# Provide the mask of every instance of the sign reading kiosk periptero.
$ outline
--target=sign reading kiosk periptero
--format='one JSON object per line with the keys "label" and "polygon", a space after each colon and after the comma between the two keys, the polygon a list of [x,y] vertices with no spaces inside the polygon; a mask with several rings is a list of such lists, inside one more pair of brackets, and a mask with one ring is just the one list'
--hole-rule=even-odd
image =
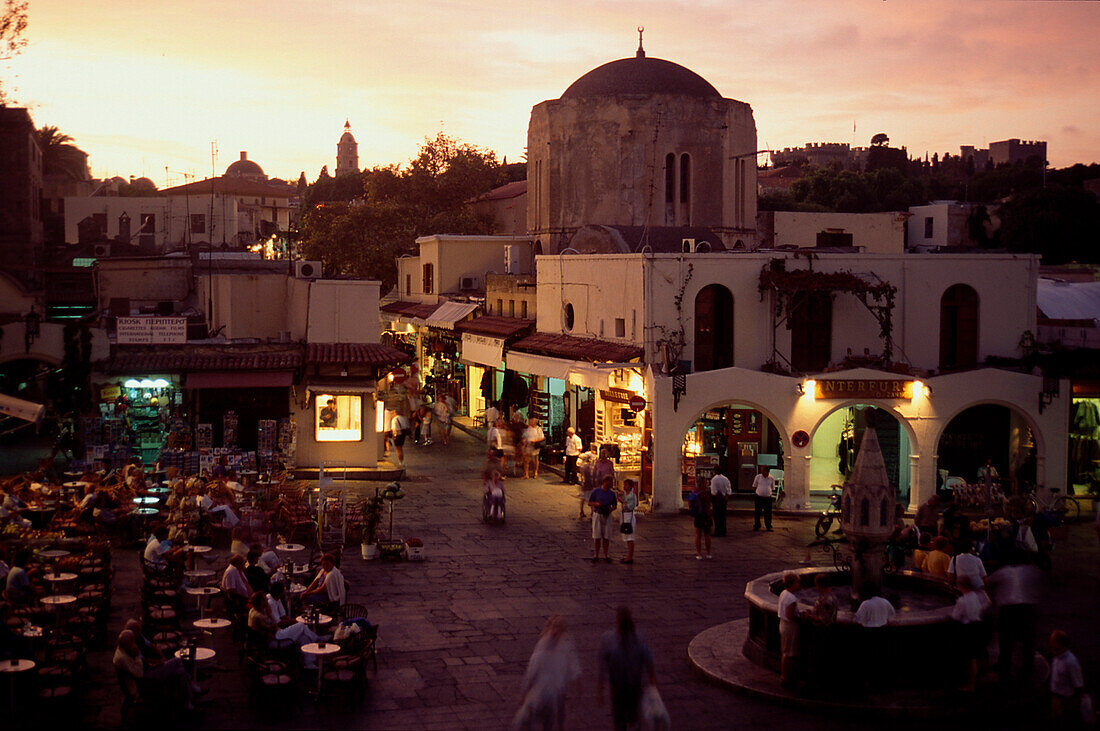
{"label": "sign reading kiosk periptero", "polygon": [[116,343],[120,345],[153,344],[183,344],[187,342],[187,317],[142,316],[116,317]]}
{"label": "sign reading kiosk periptero", "polygon": [[874,380],[868,379],[823,379],[815,381],[815,399],[849,399],[853,398],[868,399],[900,399],[911,400],[913,396],[913,387],[914,381],[897,379]]}

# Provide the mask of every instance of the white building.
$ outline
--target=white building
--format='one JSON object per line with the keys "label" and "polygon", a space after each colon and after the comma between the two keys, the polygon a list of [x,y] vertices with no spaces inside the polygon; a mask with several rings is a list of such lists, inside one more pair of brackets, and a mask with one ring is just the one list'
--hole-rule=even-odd
{"label": "white building", "polygon": [[177,196],[121,197],[113,196],[65,197],[65,241],[70,244],[79,243],[90,235],[95,240],[108,238],[162,253],[187,249],[191,244],[204,244],[224,239],[221,232],[237,230],[238,205],[235,199],[218,195],[183,195]]}
{"label": "white building", "polygon": [[905,251],[906,227],[910,214],[905,212],[855,213],[764,211],[758,214],[758,242],[761,247],[768,248],[856,247],[867,253],[882,254],[899,254]]}
{"label": "white building", "polygon": [[976,209],[977,205],[953,201],[935,201],[927,205],[910,207],[909,212],[911,216],[908,221],[908,247],[914,251],[925,251],[942,247],[951,247],[974,246],[970,230],[971,217]]}

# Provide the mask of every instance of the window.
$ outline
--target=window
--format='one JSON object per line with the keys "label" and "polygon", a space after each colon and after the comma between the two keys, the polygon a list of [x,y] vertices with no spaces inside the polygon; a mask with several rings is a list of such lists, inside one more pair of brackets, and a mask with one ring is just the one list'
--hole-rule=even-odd
{"label": "window", "polygon": [[934,226],[934,221],[933,217],[929,216],[924,218],[924,238],[929,239],[933,238]]}
{"label": "window", "polygon": [[496,314],[499,316],[503,316],[503,299],[496,299]]}
{"label": "window", "polygon": [[945,291],[941,299],[940,312],[940,369],[947,370],[969,368],[977,365],[978,349],[979,300],[975,290],[964,284],[956,284]]}
{"label": "window", "polygon": [[621,338],[625,337],[625,318],[615,318],[615,336]]}
{"label": "window", "polygon": [[425,263],[423,266],[423,294],[433,294],[434,290],[433,284],[434,278],[433,263]]}
{"label": "window", "polygon": [[528,317],[528,304],[526,300],[522,300],[521,303],[521,317],[525,319]]}
{"label": "window", "polygon": [[405,294],[411,294],[411,275],[406,273],[405,280]]}
{"label": "window", "polygon": [[195,234],[206,234],[206,218],[205,214],[190,214],[190,233]]}
{"label": "window", "polygon": [[831,356],[832,296],[827,292],[799,292],[791,298],[789,319],[791,334],[791,365],[793,370],[800,373],[820,372],[828,366]]}
{"label": "window", "polygon": [[573,305],[571,303],[567,303],[563,311],[563,324],[566,331],[572,331],[575,323],[575,314]]}
{"label": "window", "polygon": [[515,299],[509,301],[509,317],[515,317]]}
{"label": "window", "polygon": [[131,236],[130,218],[127,213],[123,213],[119,216],[118,223],[118,239],[124,243],[129,243]]}
{"label": "window", "polygon": [[690,202],[690,183],[691,179],[690,162],[690,156],[687,154],[682,154],[680,158],[680,184],[679,199],[681,203],[686,204]]}
{"label": "window", "polygon": [[139,244],[143,246],[151,246],[155,244],[156,222],[156,218],[155,214],[140,214]]}
{"label": "window", "polygon": [[703,371],[731,367],[733,363],[733,317],[734,303],[732,293],[725,287],[718,284],[711,284],[701,289],[695,300],[694,370]]}
{"label": "window", "polygon": [[360,441],[362,437],[361,416],[361,395],[346,395],[316,394],[315,399],[315,437],[317,442],[333,442]]}

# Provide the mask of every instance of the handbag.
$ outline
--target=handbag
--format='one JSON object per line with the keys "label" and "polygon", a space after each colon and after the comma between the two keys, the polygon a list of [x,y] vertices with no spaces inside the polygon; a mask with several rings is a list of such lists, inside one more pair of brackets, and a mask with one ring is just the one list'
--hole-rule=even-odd
{"label": "handbag", "polygon": [[631,523],[627,522],[623,522],[620,527],[620,533],[625,534],[633,534],[633,527]]}

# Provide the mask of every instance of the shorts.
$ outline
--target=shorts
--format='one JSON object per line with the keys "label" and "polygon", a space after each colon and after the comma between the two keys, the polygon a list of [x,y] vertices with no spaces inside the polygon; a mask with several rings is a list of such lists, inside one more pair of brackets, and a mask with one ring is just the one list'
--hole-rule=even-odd
{"label": "shorts", "polygon": [[609,517],[601,515],[593,511],[592,518],[592,538],[597,539],[610,540],[611,536],[611,523]]}
{"label": "shorts", "polygon": [[694,527],[703,530],[704,533],[709,533],[713,525],[713,522],[710,516],[706,514],[701,514],[694,517],[693,522]]}
{"label": "shorts", "polygon": [[406,438],[406,434],[403,430],[402,432],[398,433],[393,436],[393,442],[395,446],[402,446],[405,442]]}
{"label": "shorts", "polygon": [[793,657],[799,655],[799,628],[797,623],[780,620],[780,631],[781,657]]}

